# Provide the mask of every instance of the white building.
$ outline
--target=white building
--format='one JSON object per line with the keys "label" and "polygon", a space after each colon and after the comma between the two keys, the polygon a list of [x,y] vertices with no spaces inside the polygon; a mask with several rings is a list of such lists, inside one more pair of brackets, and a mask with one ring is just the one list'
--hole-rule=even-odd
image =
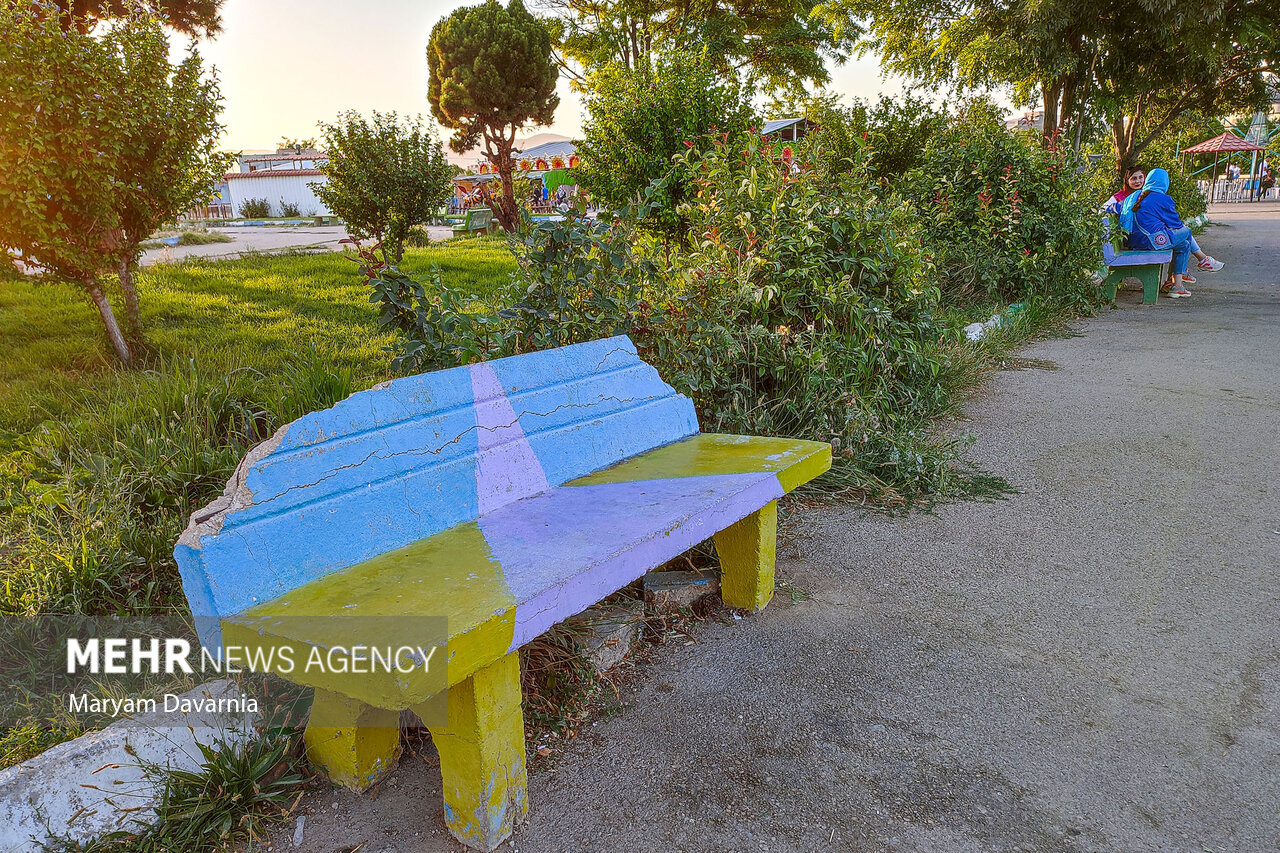
{"label": "white building", "polygon": [[239,216],[244,203],[253,199],[264,199],[270,204],[272,217],[282,215],[282,205],[287,204],[295,205],[301,216],[333,216],[332,212],[319,199],[309,185],[313,183],[325,184],[328,178],[317,168],[272,168],[228,173],[225,177],[227,197],[226,201],[235,215]]}

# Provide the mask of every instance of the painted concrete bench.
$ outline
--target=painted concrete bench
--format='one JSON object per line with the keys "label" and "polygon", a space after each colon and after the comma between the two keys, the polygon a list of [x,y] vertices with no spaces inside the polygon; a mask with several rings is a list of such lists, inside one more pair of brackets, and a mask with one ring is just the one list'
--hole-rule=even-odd
{"label": "painted concrete bench", "polygon": [[468,210],[463,221],[453,226],[453,232],[455,236],[465,236],[471,233],[485,233],[492,227],[492,212],[489,208],[477,207]]}
{"label": "painted concrete bench", "polygon": [[1102,217],[1102,252],[1107,274],[1103,278],[1104,295],[1113,302],[1119,285],[1125,277],[1135,276],[1142,282],[1144,291],[1143,302],[1151,305],[1157,301],[1160,287],[1167,275],[1167,271],[1172,255],[1171,250],[1129,250],[1124,248],[1121,232],[1113,217]]}
{"label": "painted concrete bench", "polygon": [[305,738],[309,756],[337,783],[357,789],[367,786],[399,756],[399,711],[413,708],[426,720],[440,756],[446,821],[452,834],[469,846],[490,851],[528,810],[518,648],[558,622],[579,612],[712,535],[722,561],[722,597],[729,605],[758,611],[772,597],[778,497],[830,468],[830,446],[816,442],[700,433],[692,403],[664,383],[624,336],[589,343],[394,380],[291,423],[246,456],[220,499],[194,514],[175,551],[201,642],[269,649],[289,645],[328,649],[374,644],[429,643],[447,619],[446,668],[382,677],[272,671],[316,690]]}

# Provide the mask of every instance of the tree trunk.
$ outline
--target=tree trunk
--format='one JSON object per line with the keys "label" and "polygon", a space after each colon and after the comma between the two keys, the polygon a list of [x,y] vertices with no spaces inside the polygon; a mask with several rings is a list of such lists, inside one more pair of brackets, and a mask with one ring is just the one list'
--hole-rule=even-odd
{"label": "tree trunk", "polygon": [[118,274],[125,302],[127,323],[133,336],[137,340],[141,340],[142,334],[142,322],[139,299],[133,279],[132,253],[119,261]]}
{"label": "tree trunk", "polygon": [[1042,143],[1047,145],[1058,129],[1059,119],[1059,103],[1060,87],[1057,83],[1050,85],[1044,85],[1042,94],[1043,116]]}
{"label": "tree trunk", "polygon": [[1120,115],[1112,121],[1113,143],[1115,148],[1117,172],[1121,178],[1128,169],[1135,165],[1137,156],[1141,149],[1136,146],[1137,132],[1145,107],[1142,97],[1137,100],[1131,116]]}
{"label": "tree trunk", "polygon": [[110,303],[95,280],[89,278],[84,284],[90,297],[98,309],[114,351],[121,363],[128,367],[132,365],[132,355],[125,338],[121,331],[114,314]]}
{"label": "tree trunk", "polygon": [[514,127],[508,137],[504,131],[502,136],[490,139],[491,147],[495,149],[490,156],[494,161],[500,177],[501,191],[498,208],[494,213],[500,225],[509,233],[514,233],[519,228],[519,214],[514,195],[514,188],[512,175],[514,166],[512,152],[514,140]]}

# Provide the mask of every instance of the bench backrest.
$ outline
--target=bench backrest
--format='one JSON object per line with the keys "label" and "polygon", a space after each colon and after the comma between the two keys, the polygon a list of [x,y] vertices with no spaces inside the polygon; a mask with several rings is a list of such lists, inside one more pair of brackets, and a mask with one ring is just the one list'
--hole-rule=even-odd
{"label": "bench backrest", "polygon": [[411,543],[645,451],[699,432],[692,402],[662,381],[656,370],[641,360],[628,337],[618,337],[389,381],[287,425],[245,457],[221,498],[194,514],[174,551],[202,644],[212,648],[220,642],[219,621],[325,575]]}

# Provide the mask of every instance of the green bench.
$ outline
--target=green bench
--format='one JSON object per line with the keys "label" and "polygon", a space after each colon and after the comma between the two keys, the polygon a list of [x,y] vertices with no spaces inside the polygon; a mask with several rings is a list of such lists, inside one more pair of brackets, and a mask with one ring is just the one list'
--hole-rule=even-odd
{"label": "green bench", "polygon": [[477,207],[467,211],[464,220],[460,223],[453,226],[453,232],[455,236],[465,236],[472,233],[485,233],[490,230],[492,223],[492,212],[489,208]]}
{"label": "green bench", "polygon": [[1129,250],[1124,248],[1122,233],[1113,217],[1108,216],[1102,218],[1102,250],[1106,273],[1103,277],[1104,296],[1113,302],[1120,283],[1127,277],[1137,277],[1143,284],[1143,303],[1156,304],[1161,285],[1167,277],[1167,272],[1172,256],[1171,250]]}
{"label": "green bench", "polygon": [[[235,647],[258,654],[258,667],[315,690],[305,738],[308,755],[335,783],[359,790],[371,785],[400,754],[399,713],[410,708],[424,720],[439,753],[447,827],[464,845],[492,851],[528,811],[519,647],[707,538],[713,538],[722,563],[722,597],[727,605],[754,611],[765,607],[773,592],[778,498],[830,468],[830,445],[809,441],[700,433],[692,402],[664,383],[624,336],[589,343],[393,380],[287,425],[243,459],[222,497],[194,514],[175,551],[201,643],[207,651]],[[410,649],[408,671],[355,673],[263,663],[265,654],[289,650],[295,662],[315,653],[378,647]]]}

